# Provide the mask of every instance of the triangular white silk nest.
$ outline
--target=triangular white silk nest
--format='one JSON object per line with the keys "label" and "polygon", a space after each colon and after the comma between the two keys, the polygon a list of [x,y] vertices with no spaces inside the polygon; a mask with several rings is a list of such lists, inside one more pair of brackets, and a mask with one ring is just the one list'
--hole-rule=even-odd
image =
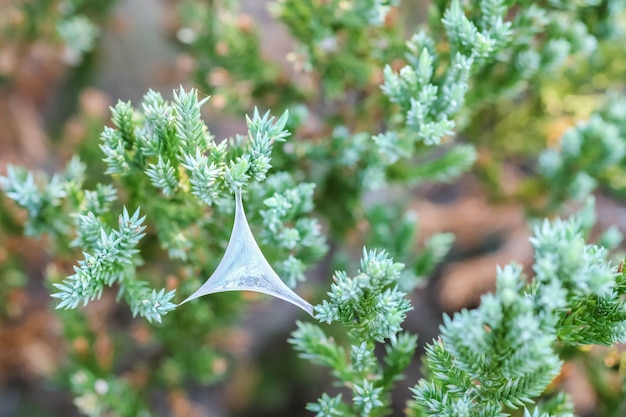
{"label": "triangular white silk nest", "polygon": [[225,254],[216,269],[206,282],[195,292],[181,303],[182,304],[208,294],[229,291],[252,291],[266,294],[286,301],[313,315],[313,306],[298,295],[286,285],[272,268],[262,253],[253,236],[246,218],[242,202],[241,189],[235,191],[236,205],[235,218],[233,228]]}

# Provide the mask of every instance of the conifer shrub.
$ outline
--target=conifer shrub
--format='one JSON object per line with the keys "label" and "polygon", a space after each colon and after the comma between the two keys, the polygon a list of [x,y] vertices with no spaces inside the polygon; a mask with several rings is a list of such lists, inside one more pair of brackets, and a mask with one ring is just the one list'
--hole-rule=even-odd
{"label": "conifer shrub", "polygon": [[[93,416],[204,415],[190,403],[206,401],[196,391],[227,381],[246,366],[236,337],[252,315],[268,333],[277,317],[292,324],[278,343],[291,350],[289,373],[268,366],[258,389],[259,410],[275,415],[287,409],[272,399],[259,397],[312,382],[302,416],[388,416],[402,410],[407,416],[489,416],[562,417],[574,415],[574,402],[558,383],[566,364],[585,361],[591,386],[602,399],[596,415],[619,416],[625,412],[625,358],[614,346],[626,341],[626,279],[618,253],[622,235],[615,226],[597,235],[594,194],[623,199],[626,150],[626,104],[623,81],[626,59],[623,55],[625,5],[620,0],[556,1],[432,1],[426,15],[413,15],[414,3],[394,1],[275,0],[267,5],[272,17],[287,29],[292,48],[282,63],[266,57],[259,27],[232,2],[181,0],[175,3],[178,45],[193,61],[192,86],[165,91],[148,90],[139,104],[120,100],[110,110],[110,122],[98,128],[98,140],[87,142],[52,175],[11,164],[2,167],[0,211],[3,244],[21,233],[43,246],[51,258],[44,275],[55,320],[61,323],[63,358],[49,376],[57,388],[71,391],[77,411]],[[498,266],[494,291],[483,295],[477,307],[443,315],[438,338],[421,341],[404,328],[412,310],[411,293],[426,285],[455,244],[453,234],[440,232],[417,244],[418,221],[408,208],[406,194],[423,191],[423,185],[460,183],[466,175],[475,177],[493,201],[523,205],[532,228],[533,262],[528,269],[515,262]],[[245,237],[232,231],[241,209],[233,196],[242,194],[246,221],[265,262],[288,286],[312,304],[310,317],[295,308],[237,291],[228,291],[183,304],[216,270],[227,249]],[[96,47],[100,22],[83,2],[58,2],[67,5],[55,27],[76,62]],[[12,296],[30,282],[18,257],[0,267],[0,323],[13,321]],[[214,137],[202,111],[211,105],[245,120],[247,132],[227,138]],[[267,283],[251,253],[241,253],[229,268],[245,267],[246,285],[230,282],[226,290],[261,290]],[[503,179],[504,166],[514,166],[524,175],[512,190]],[[395,404],[393,392],[409,384],[407,404]],[[576,119],[550,139],[550,125]],[[22,5],[34,20],[45,4]],[[422,373],[406,372],[410,364],[423,361]],[[607,355],[598,357],[592,346],[612,347]],[[375,206],[367,202],[391,194]],[[613,363],[599,371],[595,362]],[[607,381],[620,386],[607,392]],[[167,392],[167,406],[157,397]],[[566,211],[573,202],[579,211]]]}

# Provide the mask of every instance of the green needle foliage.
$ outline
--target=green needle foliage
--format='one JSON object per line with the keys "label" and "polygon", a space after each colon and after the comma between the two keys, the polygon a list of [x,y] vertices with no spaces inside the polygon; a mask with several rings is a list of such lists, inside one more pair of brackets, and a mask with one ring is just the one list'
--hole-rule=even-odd
{"label": "green needle foliage", "polygon": [[[512,410],[534,402],[560,372],[563,362],[557,346],[610,345],[626,340],[625,275],[607,260],[608,251],[600,246],[585,243],[585,238],[594,222],[592,204],[568,221],[560,220],[546,221],[537,227],[531,242],[535,251],[534,278],[529,281],[519,265],[513,263],[498,269],[495,293],[484,295],[478,309],[460,311],[451,318],[445,315],[440,337],[426,347],[427,378],[421,380],[412,390],[416,399],[409,407],[412,415],[452,416],[506,416]],[[358,275],[349,278],[344,271],[337,271],[328,298],[315,307],[315,318],[321,322],[343,324],[348,332],[348,346],[342,346],[317,325],[300,322],[290,341],[303,358],[331,369],[333,376],[352,392],[351,402],[344,402],[341,395],[331,397],[326,394],[307,408],[318,416],[353,415],[387,415],[390,390],[410,361],[416,346],[416,337],[402,331],[401,325],[411,307],[397,283],[404,265],[392,261],[384,252],[365,251]],[[526,415],[572,416],[567,397],[561,397],[549,407],[553,412],[525,411]],[[381,357],[373,355],[376,343],[385,343],[385,354]]]}
{"label": "green needle foliage", "polygon": [[[272,246],[273,261],[292,286],[303,279],[306,264],[325,254],[325,244],[316,220],[301,216],[312,210],[313,184],[296,184],[288,173],[267,175],[273,143],[284,141],[288,133],[284,128],[288,118],[287,111],[278,121],[267,113],[262,116],[256,111],[247,119],[249,131],[247,140],[241,136],[216,144],[201,117],[200,108],[207,99],[199,102],[195,89],[188,92],[181,89],[175,93],[173,103],[168,103],[157,92],[149,91],[142,102],[143,112],[136,111],[129,103],[120,102],[111,110],[114,128],[106,127],[100,136],[106,171],[119,181],[129,193],[128,204],[145,201],[145,211],[154,219],[157,236],[171,259],[198,262],[200,244],[210,232],[205,226],[218,224],[216,217],[232,216],[232,203],[226,204],[236,189],[267,180],[267,186],[255,188],[256,208],[262,207],[261,242]],[[9,167],[7,176],[0,179],[7,196],[29,212],[26,234],[32,235],[75,236],[70,245],[82,247],[84,258],[65,281],[53,285],[60,291],[52,295],[60,300],[57,308],[73,308],[101,297],[105,287],[119,285],[119,293],[128,303],[134,315],[159,322],[162,316],[176,307],[172,302],[176,291],[152,290],[147,282],[135,278],[135,270],[141,263],[137,246],[144,233],[146,216],[140,217],[138,208],[132,215],[124,208],[116,230],[107,225],[105,218],[118,195],[111,185],[98,184],[95,191],[82,191],[85,166],[75,158],[68,165],[65,174],[53,176],[49,181],[43,178],[41,189],[33,175],[20,168]],[[222,222],[222,233],[228,233],[228,227]],[[218,206],[209,213],[206,207]]]}
{"label": "green needle foliage", "polygon": [[[472,311],[464,310],[451,317],[445,316],[441,337],[427,347],[426,354],[429,379],[422,380],[413,390],[416,402],[413,407],[426,415],[451,416],[500,416],[504,408],[513,409],[524,406],[545,391],[546,387],[558,374],[563,363],[555,347],[595,344],[609,345],[626,340],[626,305],[624,299],[624,274],[607,260],[608,250],[596,245],[585,243],[585,236],[594,222],[592,212],[588,209],[568,221],[559,220],[547,221],[537,227],[531,242],[535,251],[533,269],[535,277],[529,282],[518,265],[512,264],[498,270],[495,294],[483,295],[480,307]],[[569,410],[550,415],[571,415]]]}
{"label": "green needle foliage", "polygon": [[[176,308],[175,300],[179,301],[194,292],[215,269],[225,250],[234,215],[234,189],[243,188],[251,226],[268,259],[289,285],[294,286],[303,279],[307,268],[327,252],[321,225],[311,216],[315,184],[297,181],[287,172],[270,173],[272,147],[287,138],[287,111],[278,119],[256,111],[247,119],[248,134],[216,142],[201,117],[200,109],[205,100],[198,100],[196,90],[186,91],[180,88],[171,102],[152,90],[146,94],[139,109],[121,101],[111,109],[113,127],[105,127],[100,137],[106,173],[114,179],[111,184],[96,184],[93,190],[86,189],[86,165],[74,156],[63,172],[49,178],[43,174],[33,174],[20,167],[9,166],[5,177],[0,177],[0,184],[6,195],[28,213],[24,231],[34,237],[48,236],[60,258],[78,256],[73,247],[83,252],[71,275],[63,277],[63,270],[54,267],[48,272],[57,308],[71,311],[61,313],[69,340],[95,342],[101,335],[95,334],[74,309],[101,298],[112,286],[132,314],[160,324],[146,333],[159,354],[152,359],[145,390],[133,387],[128,378],[107,365],[100,364],[97,351],[89,352],[94,357],[87,361],[83,352],[64,371],[76,396],[75,404],[85,414],[97,416],[110,413],[125,416],[145,414],[150,408],[146,402],[149,386],[178,390],[191,379],[206,384],[220,379],[226,369],[220,364],[226,353],[212,346],[206,338],[206,323],[217,332],[235,319],[240,304],[233,298],[186,305],[185,314],[164,316]],[[118,362],[138,348],[126,340],[116,344]],[[145,363],[138,361],[131,372],[145,373]],[[120,402],[119,393],[130,389],[133,393]],[[133,213],[125,207],[139,207]]]}
{"label": "green needle foliage", "polygon": [[543,176],[548,183],[549,195],[553,205],[560,203],[568,199],[582,200],[588,195],[599,185],[606,185],[616,193],[623,195],[626,185],[624,181],[623,163],[626,156],[626,100],[622,97],[613,94],[608,99],[604,106],[596,112],[586,121],[580,122],[563,135],[557,149],[548,149],[540,155],[539,163]]}
{"label": "green needle foliage", "polygon": [[[408,294],[433,273],[452,248],[454,235],[440,232],[417,244],[418,215],[406,211],[394,192],[425,183],[451,183],[478,163],[487,178],[490,158],[498,162],[518,158],[524,166],[527,203],[541,213],[554,212],[571,199],[582,201],[598,188],[623,198],[626,121],[626,105],[619,93],[608,94],[605,104],[569,130],[548,150],[533,149],[523,155],[497,154],[511,136],[496,137],[504,113],[515,107],[528,108],[537,121],[547,118],[542,100],[557,90],[563,102],[572,93],[599,101],[597,80],[623,90],[623,59],[612,55],[624,41],[622,0],[557,1],[433,0],[426,16],[412,16],[412,5],[393,0],[279,0],[269,3],[269,12],[289,32],[295,45],[285,58],[290,68],[267,57],[255,21],[240,14],[237,1],[180,0],[176,4],[181,26],[175,35],[193,62],[193,76],[200,91],[211,94],[214,108],[248,114],[245,133],[224,139],[213,137],[201,111],[210,98],[198,98],[198,90],[176,89],[171,100],[150,89],[139,103],[119,102],[111,108],[111,124],[100,131],[101,162],[72,158],[63,170],[50,176],[9,165],[0,183],[5,196],[25,211],[24,234],[44,240],[56,262],[47,269],[48,280],[69,344],[68,360],[59,373],[81,412],[91,416],[149,416],[155,392],[188,393],[192,385],[218,382],[231,367],[229,346],[221,336],[237,323],[244,304],[238,294],[214,295],[176,310],[176,303],[194,292],[215,269],[228,243],[234,214],[233,192],[241,188],[251,229],[271,265],[291,288],[305,281],[308,270],[326,255],[319,289],[306,282],[307,299],[318,298],[313,322],[299,322],[289,341],[304,360],[328,368],[338,387],[306,407],[317,416],[384,416],[393,413],[392,392],[403,377],[414,383],[418,377],[403,374],[417,355],[417,338],[402,329],[411,308]],[[440,336],[425,346],[425,376],[411,389],[413,399],[405,410],[412,416],[481,416],[572,417],[572,403],[553,382],[566,362],[588,345],[610,346],[626,340],[626,276],[610,262],[610,252],[622,239],[616,228],[609,228],[594,246],[587,241],[594,220],[592,204],[573,218],[540,222],[531,241],[535,253],[532,273],[513,263],[498,269],[495,293],[483,295],[480,307],[444,317]],[[96,46],[98,31],[89,2],[71,1],[50,16],[51,26],[76,63]],[[113,314],[95,321],[89,303],[117,299],[123,321]],[[0,301],[9,300],[9,290],[27,281],[1,265]],[[0,225],[21,232],[13,207],[0,201]],[[14,31],[0,20],[1,33],[12,33],[24,43],[51,32]],[[354,275],[345,248],[368,246]],[[49,22],[35,5],[24,7],[27,22]],[[105,340],[112,346],[110,358],[89,347]],[[601,373],[591,369],[590,376],[599,393],[605,385]],[[369,204],[381,189],[393,190],[380,204]],[[346,263],[324,284],[326,267]],[[539,122],[526,118],[530,144]],[[96,168],[111,178],[93,183]],[[281,112],[278,118],[258,111],[256,106]],[[619,400],[611,398],[615,415],[620,415]]]}
{"label": "green needle foliage", "polygon": [[[332,398],[325,394],[315,403],[309,404],[306,408],[320,416],[375,416],[388,414],[391,399],[390,392],[397,380],[402,379],[402,372],[409,363],[416,347],[417,337],[402,332],[401,325],[411,307],[405,293],[398,288],[398,281],[405,265],[393,262],[385,252],[364,250],[361,266],[356,276],[350,277],[343,271],[336,271],[327,299],[315,307],[315,318],[321,322],[343,324],[348,330],[349,347],[341,346],[325,333],[318,325],[300,322],[290,341],[303,359],[331,368],[333,375],[342,385],[351,389],[352,404],[343,402],[341,394]],[[373,353],[377,343],[387,343],[384,357],[380,359]]]}
{"label": "green needle foliage", "polygon": [[125,294],[126,299],[130,306],[134,315],[138,314],[150,321],[154,320],[160,322],[161,316],[174,309],[175,305],[170,300],[175,296],[175,291],[170,291],[166,293],[163,289],[158,292],[149,290],[146,283],[133,279],[135,273],[134,269],[138,261],[135,255],[139,252],[135,247],[144,235],[145,226],[142,225],[146,217],[139,218],[139,209],[131,217],[125,207],[124,212],[119,218],[119,229],[108,233],[91,212],[86,216],[86,221],[81,222],[82,230],[78,229],[89,239],[94,237],[95,230],[99,228],[100,238],[92,245],[93,255],[84,251],[84,260],[79,261],[78,266],[74,267],[75,274],[70,276],[62,283],[53,284],[60,291],[51,295],[60,300],[56,308],[76,308],[81,302],[85,305],[92,300],[100,298],[105,286],[121,283],[120,294]]}

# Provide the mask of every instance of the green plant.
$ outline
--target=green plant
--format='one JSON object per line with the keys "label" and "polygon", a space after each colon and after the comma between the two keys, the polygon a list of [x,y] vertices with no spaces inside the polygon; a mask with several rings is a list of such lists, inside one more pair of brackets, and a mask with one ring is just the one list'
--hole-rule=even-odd
{"label": "green plant", "polygon": [[[624,301],[624,274],[607,260],[608,250],[585,242],[585,236],[594,224],[593,205],[589,205],[579,215],[568,221],[556,220],[538,225],[531,241],[535,250],[534,277],[529,283],[519,265],[511,264],[499,269],[495,293],[483,296],[480,307],[471,311],[465,310],[444,319],[441,337],[426,347],[427,378],[421,380],[412,390],[416,399],[409,407],[414,415],[455,416],[501,416],[504,411],[526,406],[545,391],[548,385],[560,372],[562,362],[558,352],[568,347],[594,344],[609,345],[626,340],[626,305]],[[349,329],[349,347],[339,346],[319,326],[300,322],[291,342],[304,358],[332,369],[333,375],[352,391],[352,405],[341,401],[341,395],[332,398],[324,394],[316,404],[310,404],[308,408],[319,416],[348,415],[386,415],[389,402],[389,389],[410,361],[415,349],[416,338],[401,330],[401,325],[410,306],[405,294],[397,289],[402,265],[393,263],[384,253],[370,252],[364,254],[360,273],[352,279],[343,272],[337,272],[327,300],[315,307],[316,319],[322,322],[340,322]],[[563,396],[560,406],[552,405],[544,410],[549,415],[560,416],[573,415]],[[386,353],[381,362],[372,354],[375,343],[386,343]]]}
{"label": "green plant", "polygon": [[[184,277],[178,290],[188,296],[215,267],[225,248],[234,212],[232,192],[246,186],[253,227],[259,234],[261,243],[274,267],[294,285],[303,278],[306,265],[321,257],[326,249],[317,220],[305,217],[312,208],[313,184],[296,183],[288,172],[266,175],[271,165],[269,157],[273,144],[284,140],[288,133],[284,129],[287,113],[277,120],[267,114],[261,116],[257,111],[248,121],[249,134],[216,144],[199,114],[202,101],[198,101],[196,92],[179,89],[171,104],[153,91],[145,95],[141,113],[128,103],[119,102],[112,110],[114,128],[106,127],[100,137],[107,171],[124,189],[124,205],[136,207],[142,202],[141,215],[138,207],[132,215],[124,206],[117,220],[117,228],[111,226],[119,196],[114,185],[97,183],[94,190],[83,189],[86,166],[75,157],[69,162],[63,174],[39,178],[23,169],[10,166],[6,177],[0,177],[0,184],[8,196],[29,213],[24,232],[34,238],[47,234],[60,248],[71,247],[82,249],[83,257],[73,268],[74,272],[61,281],[55,272],[51,278],[58,309],[74,309],[102,297],[107,287],[116,287],[118,296],[128,303],[133,316],[138,315],[150,321],[163,322],[162,316],[173,310],[176,290],[155,290],[150,287],[164,278],[154,263],[164,249],[172,262],[171,273]],[[184,350],[178,350],[176,360],[164,354],[152,377],[155,383],[173,386],[184,383],[183,377],[191,371],[201,382],[216,378],[209,362],[199,368]],[[77,406],[86,413],[94,415],[108,410],[124,415],[140,406],[114,401],[85,391],[85,384],[71,384],[81,398],[89,397],[90,401],[77,400]],[[195,312],[182,319],[186,326],[200,326],[202,321],[216,314],[224,324],[235,314],[233,308],[224,303],[222,313],[197,303],[187,309]],[[172,349],[185,338],[178,333],[178,328],[172,320],[168,326],[158,331],[161,349]],[[103,368],[78,362],[73,364],[72,375],[89,375],[103,373]],[[211,362],[218,355],[208,345],[197,351],[192,342],[188,347]],[[68,337],[89,338],[90,330],[70,330]],[[139,250],[138,246],[147,233],[150,241]],[[185,337],[194,338],[195,332],[188,332]],[[143,266],[145,259],[151,259],[153,263]],[[115,384],[127,384],[122,378]],[[131,348],[121,345],[120,351]]]}
{"label": "green plant", "polygon": [[[562,364],[558,351],[567,347],[593,344],[610,345],[624,340],[624,274],[607,260],[608,251],[602,247],[586,244],[584,237],[594,222],[592,211],[587,210],[569,221],[546,221],[537,227],[531,242],[535,251],[533,269],[536,275],[529,284],[520,267],[509,265],[499,270],[495,293],[483,297],[480,307],[472,311],[464,311],[444,320],[441,338],[427,348],[427,364],[432,380],[420,382],[414,390],[417,408],[431,415],[500,415],[503,407],[516,408],[523,406],[545,391],[548,385],[558,374]],[[547,410],[550,415],[572,415],[569,406]]]}
{"label": "green plant", "polygon": [[[121,101],[111,108],[112,124],[99,134],[103,163],[72,157],[63,172],[48,176],[9,165],[0,183],[3,193],[26,213],[23,233],[43,240],[54,259],[46,273],[67,343],[68,360],[58,372],[57,384],[73,391],[77,408],[86,415],[149,415],[153,392],[165,390],[171,398],[186,398],[191,384],[210,384],[224,379],[240,358],[222,337],[238,325],[247,303],[239,292],[213,296],[178,307],[215,269],[227,246],[235,212],[233,194],[242,189],[249,225],[269,263],[287,284],[317,303],[313,316],[321,324],[299,321],[289,340],[303,359],[329,368],[341,392],[324,394],[306,408],[319,416],[384,416],[393,412],[392,392],[418,350],[417,337],[401,329],[411,306],[407,295],[431,276],[453,246],[453,235],[439,232],[417,245],[417,216],[405,210],[406,198],[391,197],[376,206],[364,202],[385,188],[404,190],[424,184],[451,183],[475,165],[488,195],[502,197],[499,162],[517,161],[532,167],[513,196],[536,214],[552,214],[570,199],[585,200],[598,183],[618,197],[623,193],[624,105],[618,92],[586,122],[570,129],[556,146],[544,152],[540,125],[553,114],[542,112],[541,100],[554,91],[596,98],[597,91],[579,91],[572,80],[598,72],[614,50],[607,46],[624,38],[619,26],[622,1],[539,2],[517,1],[434,1],[425,23],[405,42],[405,35],[415,24],[396,1],[281,0],[271,4],[271,13],[287,27],[296,45],[288,57],[292,72],[264,58],[254,21],[239,14],[237,2],[180,1],[177,37],[194,62],[194,81],[213,98],[199,99],[197,90],[176,89],[170,101],[151,89],[137,107]],[[533,278],[529,280],[515,263],[498,269],[495,293],[483,296],[481,306],[445,317],[440,337],[426,346],[425,377],[414,387],[407,413],[413,416],[570,416],[572,405],[553,380],[582,344],[611,345],[625,339],[624,274],[611,263],[608,250],[617,247],[622,235],[612,227],[599,240],[607,249],[586,243],[594,222],[591,204],[569,221],[544,221],[535,230]],[[218,109],[248,113],[246,134],[220,140],[211,134],[201,111],[213,102]],[[510,126],[524,123],[532,135],[529,145],[507,144],[501,114],[516,106],[528,113]],[[58,26],[79,53],[88,51],[95,34],[78,16]],[[20,228],[16,206],[0,201],[3,227],[15,234]],[[347,253],[354,247],[366,247],[358,272],[350,277],[354,262]],[[616,393],[605,413],[620,416],[624,406]],[[13,273],[1,298],[25,282]],[[306,271],[324,259],[316,280],[306,281]],[[602,73],[619,90],[619,70]],[[259,112],[255,106],[282,111],[279,119]],[[328,265],[344,264],[326,284]],[[589,365],[590,378],[598,388],[601,383]]]}

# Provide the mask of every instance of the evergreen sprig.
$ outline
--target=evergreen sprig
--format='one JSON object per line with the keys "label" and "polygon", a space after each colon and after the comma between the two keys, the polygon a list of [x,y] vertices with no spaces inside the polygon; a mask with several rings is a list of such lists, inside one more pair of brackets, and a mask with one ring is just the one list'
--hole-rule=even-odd
{"label": "evergreen sprig", "polygon": [[[390,391],[395,381],[402,378],[402,372],[409,363],[418,339],[406,333],[398,334],[402,330],[400,326],[411,307],[405,293],[398,289],[398,281],[404,265],[393,262],[385,252],[364,249],[360,270],[356,276],[351,278],[343,271],[337,271],[327,299],[315,307],[315,318],[321,322],[341,323],[349,329],[350,348],[340,345],[327,335],[318,325],[298,322],[298,329],[294,331],[290,340],[301,356],[317,364],[329,367],[335,377],[352,391],[352,404],[343,403],[340,396],[332,398],[325,394],[317,402],[308,405],[307,409],[315,411],[319,417],[339,415],[352,416],[361,415],[366,416],[383,414],[390,404]],[[372,353],[375,343],[386,343],[386,352],[381,360]]]}
{"label": "evergreen sprig", "polygon": [[[202,205],[195,203],[194,199],[226,215],[233,215],[224,208],[232,206],[223,202],[236,189],[264,182],[271,167],[270,158],[274,144],[285,140],[290,135],[286,127],[289,113],[285,112],[277,120],[267,112],[261,115],[256,109],[247,119],[248,131],[247,137],[239,136],[216,143],[201,116],[201,107],[209,99],[198,100],[196,90],[185,91],[182,87],[175,94],[172,102],[165,101],[159,93],[150,90],[144,97],[140,111],[121,101],[112,110],[116,129],[106,128],[101,137],[108,167],[107,172],[115,175],[130,188],[135,189],[147,179],[157,192],[153,193],[137,189],[137,197],[153,194],[155,199],[160,199],[162,194],[171,204],[180,205],[180,212],[164,216],[156,224],[160,240],[172,258],[186,260],[193,248],[189,237],[198,235],[197,228],[191,226],[203,222]],[[257,186],[255,193],[260,200],[254,199],[252,208],[264,209],[259,203],[265,201],[270,205],[284,197],[278,194],[287,192],[290,198],[308,202],[306,206],[297,206],[285,213],[275,210],[263,211],[262,242],[268,245],[280,242],[275,252],[286,251],[275,260],[275,266],[291,285],[303,279],[306,265],[323,254],[325,247],[316,221],[300,218],[312,211],[313,185],[299,184],[294,191],[287,189],[296,185],[290,174],[285,173],[275,177],[267,186]],[[163,206],[155,205],[159,217]],[[195,211],[197,218],[193,219],[189,211]]]}
{"label": "evergreen sprig", "polygon": [[[575,21],[574,8],[569,13],[533,5],[516,9],[513,4],[501,1],[484,1],[462,4],[459,0],[454,0],[447,7],[442,6],[431,14],[431,31],[419,30],[407,43],[407,64],[396,72],[388,64],[384,71],[385,83],[380,87],[391,102],[399,105],[402,124],[396,128],[399,133],[379,135],[377,141],[393,154],[413,153],[413,143],[423,143],[428,146],[440,143],[445,136],[451,135],[461,114],[478,111],[479,103],[489,98],[511,94],[520,89],[526,81],[540,74],[547,74],[562,66],[566,59],[575,55],[584,56],[592,52],[597,41],[582,23]],[[501,66],[510,61],[516,62],[520,71],[502,71]],[[435,47],[437,42],[447,42],[450,50],[448,54],[439,53]],[[440,26],[436,18],[440,18],[441,32],[433,31]]]}
{"label": "evergreen sprig", "polygon": [[[158,155],[158,160],[157,164],[149,164],[145,172],[150,179],[154,187],[162,190],[165,196],[172,196],[178,187],[178,180],[175,169],[170,161],[163,159],[162,155]],[[213,182],[209,182],[210,185]]]}
{"label": "evergreen sprig", "polygon": [[[216,144],[201,116],[201,108],[210,98],[198,99],[196,90],[186,91],[182,88],[175,92],[173,102],[168,104],[158,93],[151,91],[145,95],[142,105],[145,114],[135,116],[136,110],[128,103],[119,102],[112,110],[114,124],[118,129],[106,128],[101,137],[108,173],[126,177],[139,175],[139,171],[143,171],[153,185],[169,197],[177,196],[176,192],[189,188],[193,194],[207,205],[211,205],[228,189],[232,191],[245,185],[250,178],[262,182],[271,166],[270,157],[273,143],[283,141],[289,134],[285,127],[288,117],[287,111],[277,121],[266,112],[262,117],[256,109],[251,119],[247,119],[249,127],[249,140],[244,142],[243,138],[236,138],[230,141],[230,147],[225,143]],[[144,119],[138,127],[134,117]]]}
{"label": "evergreen sprig", "polygon": [[539,166],[544,177],[548,182],[549,194],[552,206],[571,198],[581,200],[585,198],[600,184],[607,184],[618,192],[623,193],[626,186],[622,180],[624,171],[621,167],[626,156],[626,99],[615,94],[608,96],[607,102],[586,121],[581,121],[567,131],[560,139],[556,146],[543,152],[539,159]]}
{"label": "evergreen sprig", "polygon": [[[451,317],[445,316],[441,337],[426,348],[429,378],[421,380],[413,390],[418,408],[427,415],[448,416],[502,416],[504,408],[517,408],[534,401],[560,371],[562,362],[555,350],[555,343],[573,346],[584,344],[611,344],[626,338],[626,303],[624,299],[623,271],[617,272],[607,259],[607,251],[595,245],[585,244],[584,235],[594,222],[588,208],[568,221],[559,220],[547,221],[537,228],[531,241],[535,250],[534,279],[528,284],[520,266],[512,264],[498,270],[495,294],[483,295],[480,307],[472,311],[464,310]],[[554,415],[569,415],[566,407],[563,412]]]}
{"label": "evergreen sprig", "polygon": [[110,204],[115,198],[115,192],[109,187],[98,184],[93,191],[83,189],[84,175],[86,167],[77,157],[73,157],[67,164],[63,173],[55,174],[50,178],[44,174],[36,176],[22,167],[7,165],[7,176],[0,176],[0,187],[10,199],[14,200],[17,205],[25,209],[28,214],[24,231],[26,235],[37,237],[47,233],[54,238],[61,238],[68,233],[69,225],[73,222],[67,214],[75,209],[82,210],[86,208],[106,212]]}
{"label": "evergreen sprig", "polygon": [[276,269],[279,275],[290,287],[295,287],[298,282],[304,281],[306,265],[320,258],[325,254],[327,249],[324,237],[322,233],[322,226],[316,218],[306,216],[313,211],[314,184],[303,182],[297,183],[288,173],[280,172],[268,176],[266,182],[251,187],[251,199],[262,201],[264,206],[257,212],[261,218],[262,229],[259,235],[261,242],[269,253],[282,250],[287,254],[280,257],[275,264]]}
{"label": "evergreen sprig", "polygon": [[22,168],[16,167],[9,165],[7,168],[7,176],[0,177],[0,184],[8,197],[12,199],[19,205],[27,210],[30,218],[34,219],[26,225],[26,233],[29,235],[37,235],[41,233],[38,227],[38,220],[45,216],[47,211],[56,207],[60,206],[62,199],[66,194],[63,188],[61,178],[55,174],[42,190],[38,185],[33,174]]}
{"label": "evergreen sprig", "polygon": [[84,252],[84,258],[74,268],[75,273],[62,282],[53,284],[59,291],[51,295],[60,300],[56,308],[74,309],[81,303],[85,305],[92,300],[100,298],[105,286],[109,287],[115,284],[121,284],[120,293],[124,294],[124,288],[132,288],[132,291],[126,290],[127,300],[131,306],[134,315],[138,314],[149,320],[161,321],[161,316],[174,309],[176,304],[171,303],[176,291],[147,293],[134,282],[135,268],[138,262],[136,245],[145,234],[144,217],[139,218],[139,209],[132,216],[124,209],[123,213],[119,218],[119,228],[108,232],[103,225],[99,224],[93,215],[83,218],[83,230],[93,233],[98,225],[100,237],[94,242],[87,242],[93,245],[93,253]]}
{"label": "evergreen sprig", "polygon": [[[117,178],[128,192],[128,204],[145,201],[144,211],[153,217],[160,242],[172,258],[206,263],[208,259],[219,259],[221,241],[213,236],[228,236],[229,221],[233,217],[231,191],[253,184],[256,198],[251,201],[253,217],[259,219],[261,241],[269,250],[271,260],[286,282],[293,286],[303,279],[307,265],[321,257],[327,249],[317,220],[305,217],[313,210],[313,184],[297,184],[289,173],[273,174],[264,186],[260,184],[267,179],[273,143],[284,141],[289,134],[286,128],[288,111],[277,120],[266,113],[262,115],[256,110],[247,121],[249,129],[248,137],[238,136],[217,144],[201,117],[201,106],[207,99],[199,101],[195,89],[188,92],[181,88],[175,94],[172,102],[165,101],[159,93],[150,90],[145,96],[140,111],[127,102],[119,102],[111,110],[114,127],[105,127],[100,137],[107,172]],[[83,248],[84,257],[75,268],[75,273],[61,283],[55,284],[59,290],[53,297],[60,299],[59,308],[73,308],[100,297],[105,287],[118,284],[134,315],[140,315],[151,321],[160,321],[162,315],[173,309],[174,292],[152,290],[146,282],[135,278],[138,259],[136,245],[143,234],[145,217],[139,218],[138,210],[132,217],[124,209],[117,231],[107,226],[107,216],[118,194],[113,186],[97,184],[94,191],[82,189],[84,166],[78,159],[72,159],[63,175],[56,175],[49,181],[42,177],[43,187],[36,182],[34,175],[21,168],[9,167],[7,177],[0,177],[1,184],[8,196],[29,211],[28,230],[38,234],[46,232],[65,237],[74,235],[67,246]],[[208,241],[213,242],[210,250],[217,252],[207,257],[202,247]],[[207,215],[206,205],[213,206],[212,216]],[[216,265],[201,265],[208,270]]]}
{"label": "evergreen sprig", "polygon": [[68,64],[75,65],[81,62],[84,55],[92,51],[95,45],[100,32],[99,28],[90,19],[83,15],[79,14],[66,16],[57,22],[56,27],[57,33],[66,45],[65,57]]}

